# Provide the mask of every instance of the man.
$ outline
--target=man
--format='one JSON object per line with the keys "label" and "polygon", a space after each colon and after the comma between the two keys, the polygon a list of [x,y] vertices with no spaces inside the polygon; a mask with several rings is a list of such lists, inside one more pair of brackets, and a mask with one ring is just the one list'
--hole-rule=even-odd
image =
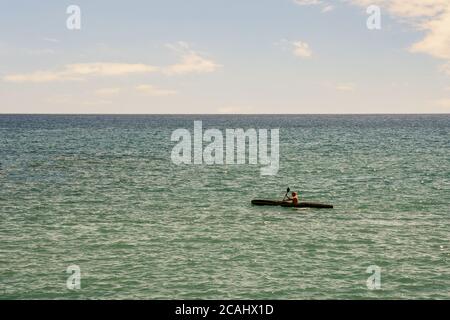
{"label": "man", "polygon": [[296,192],[292,192],[292,198],[288,197],[290,196],[287,197],[289,201],[290,199],[294,205],[297,205],[299,203],[298,196]]}

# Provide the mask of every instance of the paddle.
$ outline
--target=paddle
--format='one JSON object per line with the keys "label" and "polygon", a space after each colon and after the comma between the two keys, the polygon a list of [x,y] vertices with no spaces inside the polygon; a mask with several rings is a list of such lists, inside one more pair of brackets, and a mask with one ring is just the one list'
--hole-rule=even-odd
{"label": "paddle", "polygon": [[287,196],[290,191],[290,188],[288,187],[285,195],[283,199],[284,202]]}

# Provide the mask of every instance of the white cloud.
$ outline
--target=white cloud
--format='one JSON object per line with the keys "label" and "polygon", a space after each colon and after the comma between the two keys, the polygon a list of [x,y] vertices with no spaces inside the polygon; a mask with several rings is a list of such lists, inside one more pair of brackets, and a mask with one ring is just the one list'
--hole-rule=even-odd
{"label": "white cloud", "polygon": [[136,89],[139,92],[144,93],[151,96],[167,96],[176,95],[177,91],[174,90],[162,89],[152,85],[143,84],[137,86]]}
{"label": "white cloud", "polygon": [[213,61],[204,58],[197,54],[193,52],[187,54],[182,57],[182,61],[180,63],[172,65],[166,68],[164,72],[168,75],[179,75],[191,73],[208,73],[216,71],[220,66]]}
{"label": "white cloud", "polygon": [[309,45],[305,42],[299,41],[295,41],[291,42],[291,44],[293,47],[293,51],[294,55],[295,55],[302,58],[308,58],[312,56],[312,52]]}
{"label": "white cloud", "polygon": [[3,80],[7,82],[19,83],[30,82],[35,83],[56,82],[54,81],[82,80],[82,78],[67,74],[63,72],[59,71],[51,72],[53,71],[34,71],[36,72],[21,74],[12,74],[4,76]]}
{"label": "white cloud", "polygon": [[336,90],[346,92],[353,92],[357,89],[356,88],[355,84],[351,83],[341,83],[336,85]]}
{"label": "white cloud", "polygon": [[418,29],[426,33],[423,39],[411,45],[410,51],[416,53],[423,53],[428,54],[434,57],[450,61],[450,0],[358,0],[348,0],[352,3],[361,6],[367,6],[371,4],[376,4],[387,10],[392,16],[408,22]]}
{"label": "white cloud", "polygon": [[154,66],[142,64],[116,63],[80,63],[78,64],[71,64],[66,66],[64,72],[71,74],[81,75],[96,76],[110,76],[123,75],[135,73],[150,73],[154,72],[158,70],[158,68]]}
{"label": "white cloud", "polygon": [[166,46],[182,57],[181,58],[181,62],[172,65],[165,68],[163,72],[167,75],[181,75],[191,73],[209,73],[215,71],[222,66],[212,60],[204,57],[198,53],[192,50],[188,44],[184,42],[179,42],[175,45],[169,44]]}
{"label": "white cloud", "polygon": [[318,6],[322,7],[321,11],[322,13],[326,13],[334,10],[334,5],[330,4],[327,3],[327,2],[319,0],[294,0],[294,3],[301,6],[312,6],[310,5]]}
{"label": "white cloud", "polygon": [[296,56],[302,58],[308,58],[312,57],[313,53],[308,43],[299,40],[297,41],[290,41],[286,39],[283,39],[279,41],[274,43],[274,45],[281,47],[282,50],[287,50],[291,52]]}
{"label": "white cloud", "polygon": [[157,71],[156,67],[143,64],[106,63],[80,63],[78,64],[72,64],[64,66],[63,70],[53,71],[37,71],[29,73],[19,74],[12,74],[4,76],[3,80],[7,82],[21,83],[26,82],[41,83],[45,82],[64,81],[84,80],[86,76],[114,76],[131,74],[136,73],[149,73]]}
{"label": "white cloud", "polygon": [[[450,63],[450,0],[340,0],[344,3],[356,5],[365,8],[371,5],[377,5],[394,17],[403,22],[406,22],[421,31],[425,32],[424,38],[410,46],[410,51],[416,53],[425,53],[437,58],[446,60]],[[295,0],[294,2],[300,5],[318,5],[325,6],[324,10],[331,2],[315,0]]]}
{"label": "white cloud", "polygon": [[411,52],[417,52],[426,53],[438,58],[450,60],[450,8],[446,13],[439,16],[432,20],[425,22],[421,24],[422,28],[426,30],[427,32],[426,36],[420,41],[411,46]]}
{"label": "white cloud", "polygon": [[326,7],[325,5],[321,11],[323,13],[325,13],[333,11],[335,7],[332,5],[326,5]]}
{"label": "white cloud", "polygon": [[191,49],[187,43],[180,42],[175,45],[166,45],[171,49],[177,53],[180,57],[182,61],[166,67],[160,67],[139,63],[115,63],[105,62],[85,63],[69,64],[58,70],[49,71],[41,70],[28,73],[9,74],[3,77],[3,81],[18,83],[30,82],[35,83],[62,81],[84,80],[88,77],[97,76],[117,76],[135,74],[146,74],[150,73],[161,72],[167,75],[183,75],[193,73],[209,73],[215,71],[222,66],[212,60],[205,57]]}

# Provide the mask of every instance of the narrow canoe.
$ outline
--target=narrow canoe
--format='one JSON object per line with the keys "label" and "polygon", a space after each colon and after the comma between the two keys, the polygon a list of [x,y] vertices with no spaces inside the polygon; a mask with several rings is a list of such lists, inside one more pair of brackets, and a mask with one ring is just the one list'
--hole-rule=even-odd
{"label": "narrow canoe", "polygon": [[287,207],[308,208],[325,208],[329,209],[333,208],[333,205],[325,204],[310,202],[301,202],[296,205],[295,205],[290,202],[283,201],[261,200],[253,200],[250,202],[254,205],[261,206],[278,206]]}

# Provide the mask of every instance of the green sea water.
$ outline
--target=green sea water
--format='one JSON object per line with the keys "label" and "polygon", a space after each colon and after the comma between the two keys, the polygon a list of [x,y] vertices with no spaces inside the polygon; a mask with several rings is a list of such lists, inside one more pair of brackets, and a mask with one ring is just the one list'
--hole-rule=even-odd
{"label": "green sea water", "polygon": [[[391,115],[360,116],[59,116],[0,115],[0,299],[232,299],[450,299],[450,115],[395,116]],[[276,176],[260,176],[260,165],[174,165],[169,156],[175,143],[170,140],[171,133],[178,128],[192,130],[194,120],[202,120],[204,128],[280,128],[280,170]],[[281,199],[287,186],[300,193],[301,199],[335,204],[332,210],[302,209],[250,206],[251,198]],[[67,267],[77,265],[81,271],[80,290],[67,289]],[[380,267],[380,290],[370,290],[366,282],[371,274],[366,272],[369,266]]]}

